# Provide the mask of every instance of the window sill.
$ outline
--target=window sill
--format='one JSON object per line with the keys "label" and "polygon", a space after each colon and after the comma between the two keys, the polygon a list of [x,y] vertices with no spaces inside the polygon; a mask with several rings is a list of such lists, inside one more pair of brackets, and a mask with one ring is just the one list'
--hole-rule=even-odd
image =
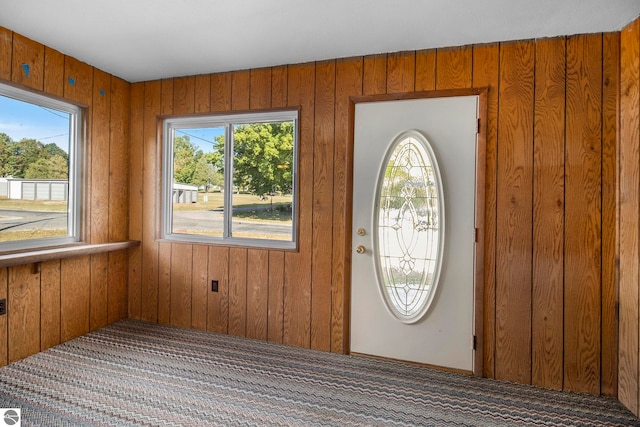
{"label": "window sill", "polygon": [[0,268],[34,263],[38,263],[47,261],[94,254],[117,251],[136,247],[140,245],[139,241],[134,240],[132,241],[127,241],[97,244],[86,244],[82,243],[67,246],[44,249],[31,250],[22,252],[16,252],[0,254]]}

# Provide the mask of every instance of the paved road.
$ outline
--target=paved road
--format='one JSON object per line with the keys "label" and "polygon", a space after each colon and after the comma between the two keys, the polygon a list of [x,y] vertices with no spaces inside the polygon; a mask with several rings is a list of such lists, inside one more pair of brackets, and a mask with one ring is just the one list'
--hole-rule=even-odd
{"label": "paved road", "polygon": [[39,229],[66,229],[67,225],[67,212],[39,211],[5,210],[0,210],[0,231],[17,231]]}

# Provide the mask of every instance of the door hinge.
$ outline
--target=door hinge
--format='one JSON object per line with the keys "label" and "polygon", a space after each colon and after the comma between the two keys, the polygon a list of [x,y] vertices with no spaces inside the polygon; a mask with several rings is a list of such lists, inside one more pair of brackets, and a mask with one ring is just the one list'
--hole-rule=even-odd
{"label": "door hinge", "polygon": [[478,239],[479,231],[477,227],[475,228],[474,229],[474,242],[477,243],[478,241]]}
{"label": "door hinge", "polygon": [[480,133],[481,129],[481,120],[479,117],[477,120],[477,133]]}
{"label": "door hinge", "polygon": [[473,335],[473,350],[477,350],[477,336],[475,335]]}

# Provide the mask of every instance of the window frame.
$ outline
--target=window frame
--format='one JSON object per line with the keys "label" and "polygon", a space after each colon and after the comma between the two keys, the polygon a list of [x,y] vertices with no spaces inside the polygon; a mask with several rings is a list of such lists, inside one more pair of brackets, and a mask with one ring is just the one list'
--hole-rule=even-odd
{"label": "window frame", "polygon": [[[235,112],[190,116],[171,116],[162,118],[162,172],[161,217],[161,239],[170,241],[230,246],[253,247],[269,249],[298,250],[298,195],[299,121],[299,109],[279,109],[247,112]],[[237,237],[232,236],[233,208],[233,191],[226,191],[233,186],[233,165],[234,161],[232,139],[234,126],[238,125],[286,121],[293,121],[293,159],[292,182],[292,227],[291,240],[282,240],[259,238]],[[175,131],[182,129],[209,128],[220,127],[225,128],[224,182],[223,233],[221,237],[197,234],[177,233],[172,232],[173,208],[172,192],[173,188],[174,166],[173,152]]]}
{"label": "window frame", "polygon": [[41,249],[69,245],[81,242],[83,238],[83,219],[82,215],[83,193],[83,173],[85,161],[84,154],[85,137],[84,139],[85,118],[86,114],[83,108],[66,100],[59,99],[48,95],[30,91],[0,82],[0,95],[30,104],[63,112],[70,114],[69,139],[69,150],[67,211],[67,236],[35,239],[30,239],[0,242],[0,253],[3,253],[35,249]]}

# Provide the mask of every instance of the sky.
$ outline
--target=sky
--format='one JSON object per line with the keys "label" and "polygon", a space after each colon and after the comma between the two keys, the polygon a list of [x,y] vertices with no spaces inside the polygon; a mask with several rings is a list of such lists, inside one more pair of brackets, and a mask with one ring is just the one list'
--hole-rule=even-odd
{"label": "sky", "polygon": [[176,129],[176,136],[188,135],[191,143],[193,143],[199,147],[205,154],[213,151],[213,146],[215,142],[215,137],[224,134],[224,127],[216,127],[214,128],[202,128],[180,129]]}
{"label": "sky", "polygon": [[12,140],[18,141],[24,138],[31,138],[41,141],[43,144],[54,143],[66,152],[68,152],[69,146],[69,114],[67,113],[38,106],[10,98],[0,95],[0,133],[4,133],[10,136]]}

